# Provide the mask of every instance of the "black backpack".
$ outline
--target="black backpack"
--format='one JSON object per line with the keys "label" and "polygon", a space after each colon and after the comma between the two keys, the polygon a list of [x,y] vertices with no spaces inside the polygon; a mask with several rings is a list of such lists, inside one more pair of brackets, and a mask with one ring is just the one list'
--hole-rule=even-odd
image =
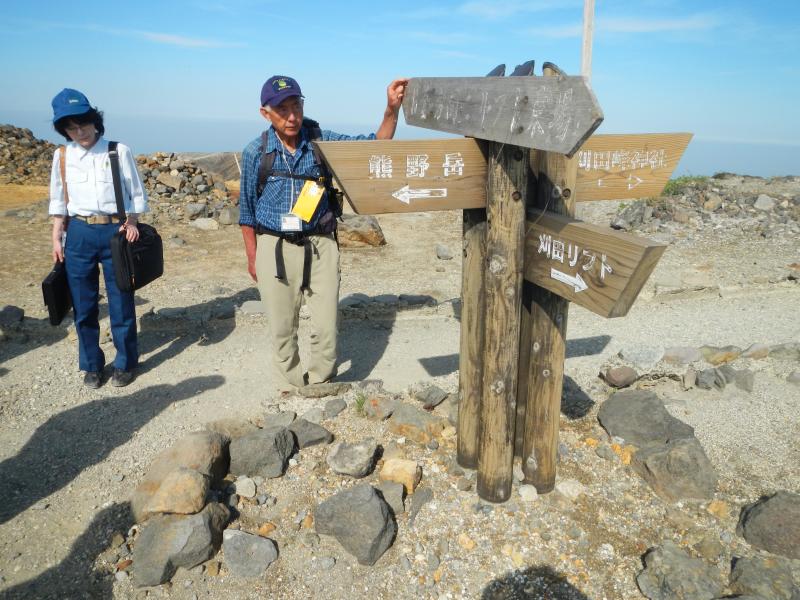
{"label": "black backpack", "polygon": [[[335,217],[339,218],[342,213],[342,192],[334,187],[331,173],[327,166],[322,159],[321,154],[316,144],[311,143],[315,164],[319,169],[321,175],[317,177],[295,174],[285,171],[277,171],[273,169],[276,151],[266,152],[267,142],[267,131],[263,131],[261,136],[262,142],[262,151],[259,165],[256,190],[258,198],[262,195],[267,179],[271,176],[275,175],[294,179],[315,181],[324,187],[327,193],[328,204]],[[301,126],[308,133],[308,138],[311,142],[322,140],[322,131],[318,122],[312,119],[304,117]]]}

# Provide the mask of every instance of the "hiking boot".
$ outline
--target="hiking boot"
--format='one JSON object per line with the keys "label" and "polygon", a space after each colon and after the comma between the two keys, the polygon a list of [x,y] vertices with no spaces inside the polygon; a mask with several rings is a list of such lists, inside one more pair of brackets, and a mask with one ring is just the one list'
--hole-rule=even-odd
{"label": "hiking boot", "polygon": [[98,389],[101,384],[101,373],[97,372],[87,371],[85,373],[83,382],[86,387],[93,389]]}
{"label": "hiking boot", "polygon": [[126,371],[116,368],[115,368],[113,373],[111,382],[113,386],[118,387],[123,387],[128,385],[133,379],[133,371]]}

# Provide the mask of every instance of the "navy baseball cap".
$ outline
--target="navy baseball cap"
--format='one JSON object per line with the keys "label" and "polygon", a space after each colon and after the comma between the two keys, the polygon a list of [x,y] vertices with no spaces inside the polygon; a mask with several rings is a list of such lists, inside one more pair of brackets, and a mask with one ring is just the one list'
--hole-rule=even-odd
{"label": "navy baseball cap", "polygon": [[285,99],[289,97],[296,96],[303,97],[299,84],[293,78],[284,76],[273,76],[264,83],[261,92],[261,106],[276,106]]}
{"label": "navy baseball cap", "polygon": [[53,123],[65,117],[88,113],[92,108],[87,97],[79,91],[69,88],[65,88],[54,97],[52,101],[53,115]]}

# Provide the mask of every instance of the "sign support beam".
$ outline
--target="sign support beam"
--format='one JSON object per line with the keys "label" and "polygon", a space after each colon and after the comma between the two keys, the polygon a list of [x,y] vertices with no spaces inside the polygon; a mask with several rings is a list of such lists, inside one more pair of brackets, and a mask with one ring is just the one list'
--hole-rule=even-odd
{"label": "sign support beam", "polygon": [[[529,330],[521,339],[520,349],[525,348],[527,364],[520,362],[520,370],[527,370],[527,386],[518,390],[517,404],[520,408],[517,414],[524,413],[524,420],[516,424],[523,431],[522,466],[526,482],[534,485],[539,493],[550,492],[555,485],[558,437],[566,342],[566,332],[569,303],[566,299],[526,281],[527,287],[525,297],[531,301],[525,308]],[[536,157],[537,175],[536,203],[539,208],[573,217],[575,210],[575,186],[577,178],[577,159],[549,152],[539,152]],[[543,74],[547,77],[560,76],[560,70],[554,65],[546,63]]]}

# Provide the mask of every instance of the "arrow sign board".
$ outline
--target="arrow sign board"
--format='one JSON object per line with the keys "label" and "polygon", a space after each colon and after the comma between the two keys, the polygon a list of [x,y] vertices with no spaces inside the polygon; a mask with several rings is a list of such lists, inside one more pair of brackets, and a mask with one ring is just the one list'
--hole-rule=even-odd
{"label": "arrow sign board", "polygon": [[[342,142],[318,142],[324,159],[342,185],[355,211],[360,214],[373,214],[485,207],[486,158],[479,141],[467,137],[442,140],[405,141],[390,140]],[[606,200],[624,200],[659,196],[692,137],[690,133],[592,135],[578,151],[577,201]]]}
{"label": "arrow sign board", "polygon": [[458,138],[447,140],[400,141],[387,140],[334,142],[317,142],[324,160],[334,175],[355,211],[360,214],[414,212],[484,207],[486,203],[486,158],[479,143],[472,139]]}
{"label": "arrow sign board", "polygon": [[639,237],[614,231],[548,212],[535,211],[529,215],[526,227],[524,279],[605,317],[625,316],[665,250],[666,245]]}
{"label": "arrow sign board", "polygon": [[692,136],[689,132],[669,134],[595,135],[587,140],[578,152],[578,177],[576,201],[633,199],[659,196],[677,165]]}
{"label": "arrow sign board", "polygon": [[582,77],[550,77],[413,78],[409,82],[403,101],[403,110],[407,124],[471,137],[564,154],[572,156],[603,120],[603,114],[593,93]]}

